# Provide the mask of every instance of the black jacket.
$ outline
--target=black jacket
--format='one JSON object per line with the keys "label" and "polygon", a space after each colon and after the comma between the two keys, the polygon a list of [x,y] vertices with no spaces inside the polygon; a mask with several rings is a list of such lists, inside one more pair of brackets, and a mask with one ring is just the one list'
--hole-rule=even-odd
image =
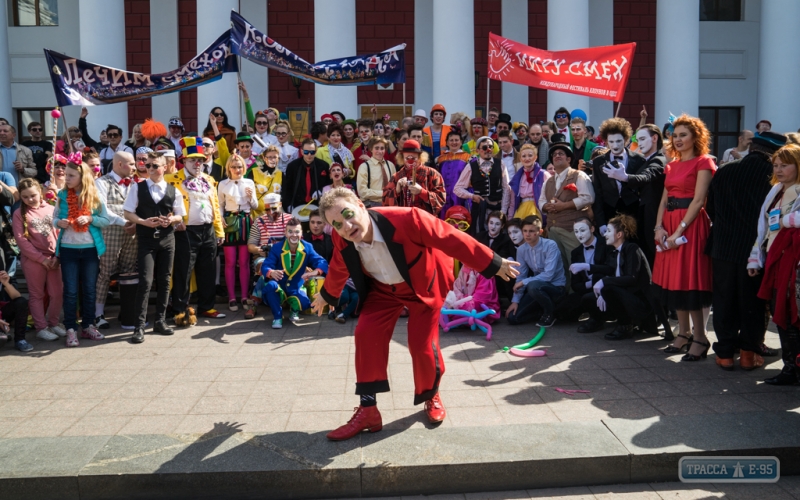
{"label": "black jacket", "polygon": [[[587,288],[585,284],[589,279],[589,274],[593,274],[593,282],[595,282],[601,277],[606,274],[613,273],[615,268],[610,271],[606,264],[611,251],[606,243],[604,238],[595,237],[595,244],[594,264],[591,265],[589,272],[583,271],[572,276],[571,283],[571,287],[573,291],[579,294],[584,294],[589,292],[592,288]],[[584,246],[582,244],[571,251],[571,263],[585,263],[584,256]]]}
{"label": "black jacket", "polygon": [[[307,203],[305,199],[306,193],[305,175],[306,163],[302,157],[289,163],[284,174],[281,189],[281,195],[284,212],[290,213],[294,207],[300,207]],[[325,161],[315,158],[311,166],[311,193],[321,192],[323,188],[331,183],[329,172],[329,165]],[[318,204],[319,198],[312,202],[314,204]]]}
{"label": "black jacket", "polygon": [[[622,183],[621,193],[617,186],[617,181],[608,177],[603,171],[603,166],[610,161],[611,151],[595,159],[592,163],[593,177],[593,185],[595,193],[595,200],[592,207],[595,218],[595,225],[598,229],[603,226],[607,225],[608,220],[614,217],[618,211],[618,204],[620,200],[625,207],[631,207],[630,211],[624,211],[635,217],[638,210],[639,190],[628,183]],[[639,153],[628,151],[628,164],[626,170],[628,174],[637,174],[645,164],[645,158]]]}
{"label": "black jacket", "polygon": [[303,239],[307,242],[311,243],[315,251],[329,263],[333,256],[334,249],[331,236],[327,234],[323,233],[323,239],[314,241],[312,238],[312,234],[310,231],[304,233]]}
{"label": "black jacket", "polygon": [[728,163],[716,172],[709,187],[706,210],[712,221],[711,234],[705,251],[713,258],[745,265],[754,241],[757,236],[757,224],[760,209],[771,188],[772,164],[768,156],[760,151],[751,151],[748,155],[741,159]]}
{"label": "black jacket", "polygon": [[484,231],[476,234],[476,240],[480,243],[488,247],[503,258],[510,259],[516,259],[516,247],[507,234],[503,231],[490,243],[488,231]]}
{"label": "black jacket", "polygon": [[654,230],[656,223],[658,210],[664,188],[666,158],[662,153],[656,153],[639,168],[637,172],[628,176],[628,186],[639,191],[640,216],[637,220],[638,226],[639,244],[647,257],[650,263],[654,262],[655,252]]}
{"label": "black jacket", "polygon": [[593,281],[597,282],[601,278],[605,286],[614,285],[640,295],[646,300],[650,291],[650,286],[652,282],[652,274],[646,258],[640,247],[635,243],[627,241],[619,249],[620,255],[619,263],[620,269],[620,276],[615,276],[617,267],[617,249],[610,249],[606,262],[606,274]]}

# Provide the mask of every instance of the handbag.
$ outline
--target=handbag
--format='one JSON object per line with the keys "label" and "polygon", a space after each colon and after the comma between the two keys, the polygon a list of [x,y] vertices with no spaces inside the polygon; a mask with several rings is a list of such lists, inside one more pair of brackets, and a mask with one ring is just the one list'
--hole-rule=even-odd
{"label": "handbag", "polygon": [[3,236],[11,253],[15,256],[20,256],[20,250],[16,241],[13,231],[12,225],[4,208],[0,207],[0,215],[2,218],[3,225],[2,230]]}
{"label": "handbag", "polygon": [[235,213],[224,217],[226,225],[224,229],[224,233],[234,233],[239,231],[241,226],[241,221],[239,213]]}

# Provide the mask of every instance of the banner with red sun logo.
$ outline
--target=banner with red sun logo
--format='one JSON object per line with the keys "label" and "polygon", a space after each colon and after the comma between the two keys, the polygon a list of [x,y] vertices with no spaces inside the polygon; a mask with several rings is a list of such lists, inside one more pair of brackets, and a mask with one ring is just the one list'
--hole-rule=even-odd
{"label": "banner with red sun logo", "polygon": [[629,76],[636,46],[635,43],[596,47],[564,51],[549,51],[527,46],[491,33],[489,37],[488,72],[489,78],[511,83],[581,95],[618,102],[622,101]]}

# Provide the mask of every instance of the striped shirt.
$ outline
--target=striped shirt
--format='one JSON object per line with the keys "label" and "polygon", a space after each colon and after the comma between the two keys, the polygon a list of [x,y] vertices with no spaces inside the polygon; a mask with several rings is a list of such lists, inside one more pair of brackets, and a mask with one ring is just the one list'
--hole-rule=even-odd
{"label": "striped shirt", "polygon": [[283,213],[278,220],[273,221],[268,213],[256,219],[251,227],[249,236],[248,243],[261,247],[268,244],[271,244],[285,237],[285,230],[287,222],[292,218],[291,214]]}

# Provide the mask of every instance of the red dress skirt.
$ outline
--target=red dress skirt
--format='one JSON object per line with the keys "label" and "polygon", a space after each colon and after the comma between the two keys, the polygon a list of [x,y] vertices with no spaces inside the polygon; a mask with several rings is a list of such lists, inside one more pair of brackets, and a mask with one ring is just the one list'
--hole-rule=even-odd
{"label": "red dress skirt", "polygon": [[[682,233],[689,242],[674,249],[658,252],[654,261],[653,280],[654,284],[661,288],[663,301],[670,309],[683,310],[697,310],[711,305],[712,291],[712,267],[711,258],[705,254],[705,248],[710,232],[710,221],[705,209],[701,209],[694,221]],[[665,169],[666,174],[665,185],[670,198],[694,198],[698,170],[709,170],[713,173],[717,170],[714,160],[707,156],[701,156],[684,162],[677,161],[669,163]],[[676,231],[688,209],[676,209],[672,211],[665,211],[662,223],[669,236]]]}

